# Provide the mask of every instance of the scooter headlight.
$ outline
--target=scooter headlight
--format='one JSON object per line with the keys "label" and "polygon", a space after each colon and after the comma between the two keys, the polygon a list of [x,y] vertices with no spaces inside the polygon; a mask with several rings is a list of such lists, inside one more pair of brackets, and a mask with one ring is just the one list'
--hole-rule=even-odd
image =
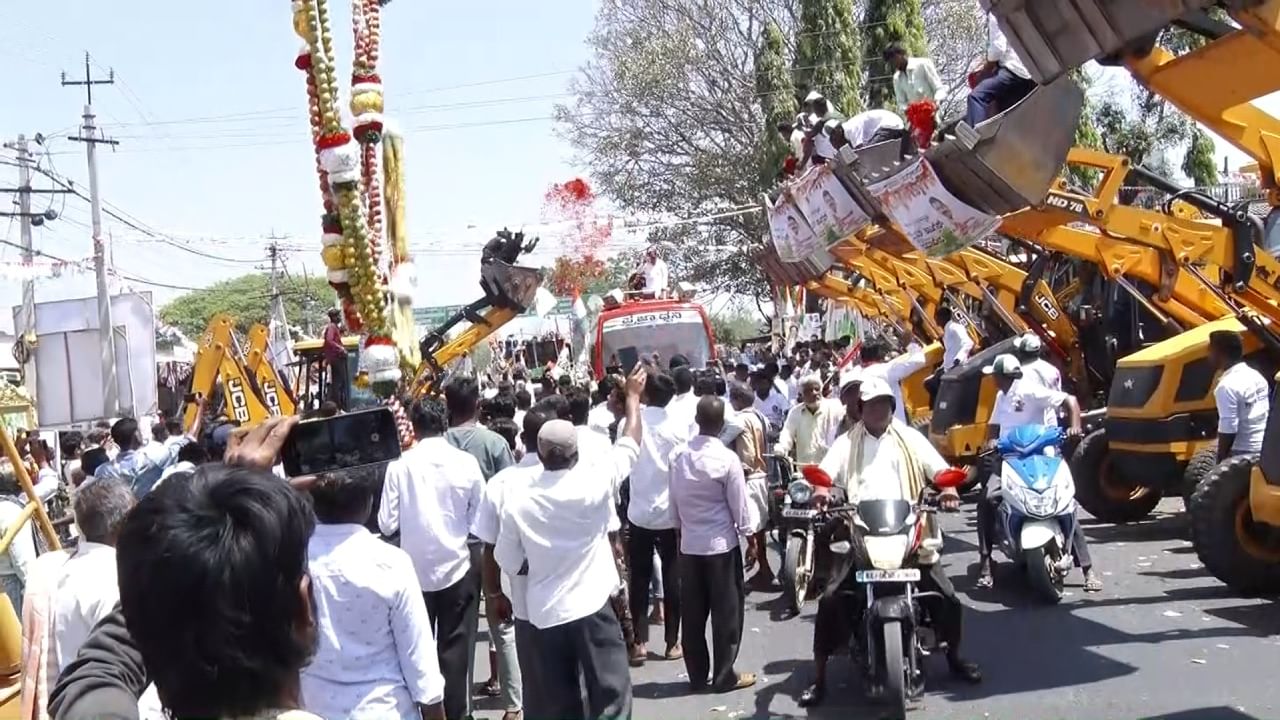
{"label": "scooter headlight", "polygon": [[1056,487],[1052,487],[1042,493],[1038,493],[1030,491],[1024,491],[1023,498],[1027,511],[1031,514],[1042,517],[1046,517],[1054,514],[1058,504],[1057,499],[1058,493]]}
{"label": "scooter headlight", "polygon": [[806,504],[812,499],[813,493],[813,487],[808,481],[801,479],[795,479],[789,485],[787,491],[792,503],[795,504]]}

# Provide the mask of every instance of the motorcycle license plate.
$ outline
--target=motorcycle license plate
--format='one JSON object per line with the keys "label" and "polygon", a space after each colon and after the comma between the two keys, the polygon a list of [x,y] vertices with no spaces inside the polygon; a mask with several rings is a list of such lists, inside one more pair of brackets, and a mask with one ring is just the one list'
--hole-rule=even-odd
{"label": "motorcycle license plate", "polygon": [[886,570],[860,570],[855,572],[855,580],[860,583],[867,582],[918,582],[922,576],[920,570],[915,568],[908,569]]}
{"label": "motorcycle license plate", "polygon": [[805,519],[813,517],[816,513],[817,510],[801,508],[784,508],[782,511],[782,517],[787,518],[800,518]]}

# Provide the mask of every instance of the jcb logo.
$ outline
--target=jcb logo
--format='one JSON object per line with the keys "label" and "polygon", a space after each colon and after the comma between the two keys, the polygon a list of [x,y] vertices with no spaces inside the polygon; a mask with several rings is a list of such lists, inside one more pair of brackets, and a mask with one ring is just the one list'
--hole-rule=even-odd
{"label": "jcb logo", "polygon": [[1033,299],[1040,307],[1050,321],[1056,321],[1060,316],[1060,314],[1055,306],[1048,298],[1041,294],[1036,294]]}
{"label": "jcb logo", "polygon": [[1087,209],[1082,201],[1050,191],[1045,200],[1045,204],[1054,207],[1079,215],[1088,215]]}
{"label": "jcb logo", "polygon": [[234,378],[227,381],[227,393],[231,410],[234,417],[237,421],[243,423],[248,422],[250,417],[247,405],[247,393],[243,382],[238,379]]}
{"label": "jcb logo", "polygon": [[268,410],[271,415],[276,416],[280,415],[281,411],[277,387],[275,382],[269,381],[262,381],[260,385],[262,389],[265,403]]}

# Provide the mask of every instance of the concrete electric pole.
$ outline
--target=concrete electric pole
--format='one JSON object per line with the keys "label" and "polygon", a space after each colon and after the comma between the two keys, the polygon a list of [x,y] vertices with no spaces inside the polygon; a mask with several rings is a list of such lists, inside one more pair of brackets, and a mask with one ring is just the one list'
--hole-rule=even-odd
{"label": "concrete electric pole", "polygon": [[85,143],[87,153],[94,263],[97,288],[98,322],[102,346],[101,350],[102,376],[104,387],[104,417],[109,418],[117,417],[121,410],[118,389],[116,361],[114,349],[114,326],[112,321],[111,300],[108,287],[105,244],[102,236],[99,186],[96,159],[96,148],[98,144],[117,145],[117,141],[98,137],[92,105],[92,88],[96,85],[114,84],[114,73],[110,70],[106,79],[94,79],[91,71],[89,53],[85,53],[84,80],[68,80],[65,71],[62,76],[62,86],[84,86],[86,94],[81,135],[70,139]]}

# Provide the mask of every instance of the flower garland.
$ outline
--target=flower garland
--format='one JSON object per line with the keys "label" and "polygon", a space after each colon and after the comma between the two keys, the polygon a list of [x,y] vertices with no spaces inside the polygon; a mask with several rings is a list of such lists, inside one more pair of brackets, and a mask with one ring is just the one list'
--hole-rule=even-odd
{"label": "flower garland", "polygon": [[905,112],[912,135],[919,149],[923,150],[930,147],[933,136],[937,129],[936,120],[937,107],[934,101],[930,99],[923,99],[906,105]]}
{"label": "flower garland", "polygon": [[[343,126],[338,106],[338,87],[335,73],[333,46],[326,0],[294,0],[292,4],[294,31],[306,42],[305,58],[300,54],[294,65],[307,72],[312,131],[325,211],[322,221],[322,253],[330,281],[341,298],[348,328],[366,333],[361,350],[361,365],[374,382],[399,380],[399,357],[387,332],[385,279],[378,269],[375,241],[371,241],[369,203],[362,190],[367,189],[364,154]],[[366,36],[357,66],[362,68],[377,57]],[[356,28],[379,28],[378,21],[368,22],[368,2],[361,5]],[[380,85],[376,101],[380,110]],[[371,3],[377,14],[377,0]],[[356,96],[372,94],[363,91]]]}

